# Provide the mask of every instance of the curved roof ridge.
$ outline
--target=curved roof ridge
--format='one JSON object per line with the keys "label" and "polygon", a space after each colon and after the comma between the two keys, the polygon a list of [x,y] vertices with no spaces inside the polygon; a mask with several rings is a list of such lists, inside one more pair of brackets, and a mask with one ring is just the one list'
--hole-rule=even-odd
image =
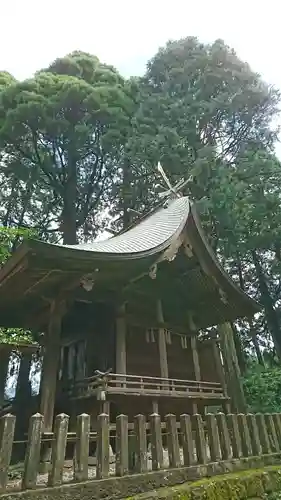
{"label": "curved roof ridge", "polygon": [[79,251],[108,254],[140,254],[153,252],[154,249],[165,249],[173,238],[181,232],[187,221],[190,211],[190,202],[188,197],[181,197],[173,200],[166,206],[161,206],[153,212],[145,216],[135,225],[126,231],[105,240],[91,242],[73,245],[51,245],[58,247],[66,248]]}

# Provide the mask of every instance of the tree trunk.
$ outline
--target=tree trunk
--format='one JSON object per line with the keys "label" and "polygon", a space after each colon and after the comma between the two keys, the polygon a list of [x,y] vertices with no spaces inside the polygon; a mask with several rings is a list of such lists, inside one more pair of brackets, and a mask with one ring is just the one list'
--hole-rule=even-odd
{"label": "tree trunk", "polygon": [[77,239],[76,234],[77,226],[76,201],[77,179],[76,162],[70,153],[68,164],[68,176],[64,186],[63,208],[62,219],[63,243],[69,245],[73,245],[77,243]]}
{"label": "tree trunk", "polygon": [[130,206],[131,204],[130,181],[130,167],[129,160],[125,157],[123,164],[123,180],[122,185],[121,202],[123,214],[123,221],[122,228],[123,230],[128,228],[131,222],[131,215],[129,211]]}
{"label": "tree trunk", "polygon": [[13,207],[14,201],[17,197],[16,194],[16,190],[18,182],[18,180],[14,178],[12,181],[11,193],[10,195],[8,204],[4,219],[3,220],[2,224],[4,227],[8,227],[9,225],[9,221],[10,217]]}
{"label": "tree trunk", "polygon": [[256,332],[254,328],[253,323],[252,321],[249,322],[250,328],[250,333],[252,340],[253,344],[256,354],[258,362],[262,367],[265,367],[265,365],[262,353],[260,349],[260,348],[257,337]]}
{"label": "tree trunk", "polygon": [[279,359],[281,362],[281,342],[280,327],[278,317],[276,312],[274,308],[274,304],[269,292],[265,276],[260,262],[256,251],[253,250],[252,253],[253,262],[255,267],[259,285],[260,294],[260,298],[261,302],[264,307],[267,324],[272,337],[276,352]]}
{"label": "tree trunk", "polygon": [[239,283],[240,287],[243,291],[245,291],[244,278],[243,280],[242,265],[240,255],[237,251],[237,270],[239,279]]}

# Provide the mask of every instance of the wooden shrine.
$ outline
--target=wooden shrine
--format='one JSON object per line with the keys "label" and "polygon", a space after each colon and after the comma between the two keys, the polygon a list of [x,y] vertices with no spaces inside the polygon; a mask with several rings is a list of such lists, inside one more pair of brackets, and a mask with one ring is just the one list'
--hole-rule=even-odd
{"label": "wooden shrine", "polygon": [[238,318],[250,317],[259,309],[257,304],[238,288],[224,272],[207,243],[194,208],[187,197],[179,197],[165,202],[126,231],[107,240],[70,246],[50,244],[32,240],[24,242],[0,271],[0,326],[19,327],[43,333],[43,365],[41,382],[39,411],[43,414],[45,430],[52,429],[54,413],[64,412],[74,416],[83,412],[91,414],[93,427],[96,416],[102,408],[115,418],[117,413],[133,414],[158,412],[162,415],[172,411],[176,414],[204,412],[207,407],[231,407],[235,411],[243,411],[244,402],[239,379],[239,369],[231,345],[233,341],[230,323]]}

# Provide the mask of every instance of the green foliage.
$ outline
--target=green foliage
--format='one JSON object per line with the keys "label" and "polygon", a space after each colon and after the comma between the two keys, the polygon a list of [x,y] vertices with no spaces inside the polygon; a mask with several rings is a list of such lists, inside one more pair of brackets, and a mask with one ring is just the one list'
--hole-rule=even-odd
{"label": "green foliage", "polygon": [[281,412],[281,368],[277,367],[273,368],[267,367],[263,369],[257,365],[253,365],[253,367],[244,378],[244,388],[249,410],[254,413],[256,412],[269,413]]}
{"label": "green foliage", "polygon": [[20,242],[24,239],[27,239],[35,236],[37,232],[23,228],[3,227],[0,226],[0,266],[4,264],[4,263],[12,253],[14,247]]}
{"label": "green foliage", "polygon": [[136,153],[142,156],[142,160],[155,164],[159,159],[173,177],[192,173],[197,182],[192,187],[193,195],[197,200],[206,194],[206,184],[210,181],[213,170],[221,159],[228,162],[234,158],[243,143],[253,140],[258,140],[267,144],[270,137],[268,126],[278,104],[279,94],[267,85],[220,40],[210,45],[203,45],[195,38],[189,37],[178,41],[170,42],[148,63],[148,68],[140,88],[140,106],[135,120],[137,132]]}
{"label": "green foliage", "polygon": [[[98,214],[102,207],[102,200],[106,201],[106,192],[116,172],[116,166],[122,145],[126,141],[133,109],[133,100],[131,96],[131,86],[111,67],[101,64],[97,58],[87,54],[74,52],[65,58],[56,60],[47,70],[40,71],[32,79],[22,82],[10,82],[0,92],[0,141],[4,166],[3,174],[23,183],[30,181],[44,191],[47,187],[52,197],[52,205],[47,208],[52,215],[52,220],[44,221],[57,226],[57,230],[63,234],[65,243],[75,243],[77,229],[83,227],[89,231],[93,221],[93,232],[96,232],[98,225]],[[43,198],[39,196],[34,206],[40,207]]]}
{"label": "green foliage", "polygon": [[[35,231],[31,231],[26,229],[8,228],[0,227],[0,265],[3,265],[10,255],[15,245],[24,239],[30,238],[35,235]],[[31,332],[22,329],[8,328],[0,328],[0,343],[13,343],[17,344],[24,343],[32,343],[32,337]]]}
{"label": "green foliage", "polygon": [[18,345],[22,344],[26,344],[33,343],[34,341],[33,337],[31,333],[31,332],[22,329],[14,328],[1,328],[0,331],[0,343],[9,343]]}

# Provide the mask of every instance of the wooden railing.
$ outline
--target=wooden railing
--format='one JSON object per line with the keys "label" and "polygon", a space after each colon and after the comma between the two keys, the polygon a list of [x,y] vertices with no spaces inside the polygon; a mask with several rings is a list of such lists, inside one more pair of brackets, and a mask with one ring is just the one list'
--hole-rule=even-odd
{"label": "wooden railing", "polygon": [[104,390],[108,394],[123,394],[155,396],[194,397],[217,399],[222,399],[226,397],[223,391],[221,384],[215,382],[211,382],[165,378],[161,378],[146,376],[115,374],[110,373],[104,380],[97,376],[84,379],[75,383],[69,392],[73,397],[80,398],[90,397],[94,395],[97,395],[98,391]]}

